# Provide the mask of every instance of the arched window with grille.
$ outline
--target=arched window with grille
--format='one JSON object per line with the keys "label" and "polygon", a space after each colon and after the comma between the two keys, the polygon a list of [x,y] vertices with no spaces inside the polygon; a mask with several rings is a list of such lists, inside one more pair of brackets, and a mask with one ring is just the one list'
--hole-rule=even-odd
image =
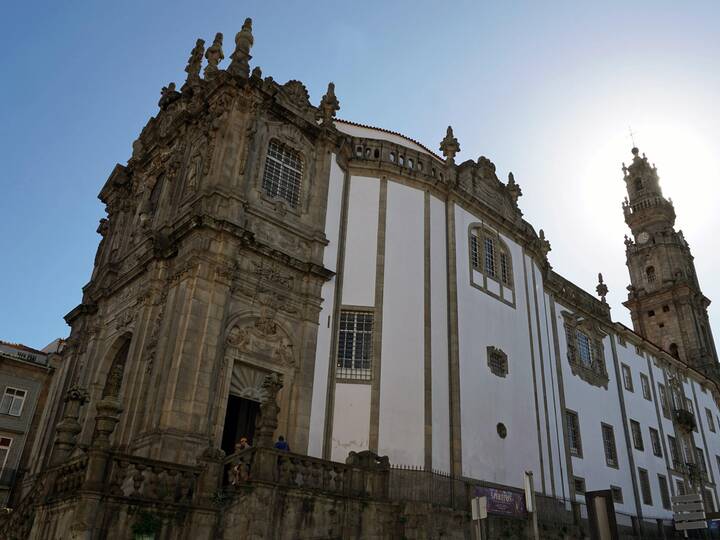
{"label": "arched window with grille", "polygon": [[646,278],[648,283],[654,283],[656,280],[656,275],[654,266],[648,266],[646,269]]}
{"label": "arched window with grille", "polygon": [[262,184],[263,191],[270,197],[284,200],[291,208],[297,208],[299,204],[303,173],[303,160],[300,153],[275,138],[269,142]]}

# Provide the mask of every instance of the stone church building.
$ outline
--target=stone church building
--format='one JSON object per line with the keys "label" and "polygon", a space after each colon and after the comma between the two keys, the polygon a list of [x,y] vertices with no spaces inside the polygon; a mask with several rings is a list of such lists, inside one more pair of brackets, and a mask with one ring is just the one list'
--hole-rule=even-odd
{"label": "stone church building", "polygon": [[[163,87],[158,112],[141,131],[126,165],[116,165],[98,195],[106,208],[93,272],[80,304],[65,317],[72,329],[33,450],[34,458],[4,525],[12,538],[155,538],[159,539],[264,538],[473,538],[468,499],[481,488],[522,494],[524,471],[533,472],[543,538],[582,538],[586,527],[585,491],[611,490],[623,538],[672,538],[671,496],[700,491],[708,512],[717,508],[720,476],[720,392],[716,350],[688,242],[674,227],[674,206],[662,193],[657,170],[635,147],[618,177],[628,187],[623,213],[632,234],[624,241],[631,283],[627,303],[635,330],[612,321],[601,275],[596,297],[563,278],[548,264],[549,240],[525,220],[518,204],[523,191],[512,175],[501,181],[488,157],[456,163],[460,145],[449,127],[437,153],[399,133],[335,118],[340,105],[332,82],[318,105],[311,104],[306,88],[297,79],[281,84],[251,66],[252,26],[246,20],[225,63],[222,33],[207,48],[201,39],[191,51],[184,85]],[[489,537],[526,537],[527,518],[500,516],[486,524]],[[279,434],[287,438],[291,453],[272,448]],[[239,438],[249,438],[251,449],[235,451]]]}

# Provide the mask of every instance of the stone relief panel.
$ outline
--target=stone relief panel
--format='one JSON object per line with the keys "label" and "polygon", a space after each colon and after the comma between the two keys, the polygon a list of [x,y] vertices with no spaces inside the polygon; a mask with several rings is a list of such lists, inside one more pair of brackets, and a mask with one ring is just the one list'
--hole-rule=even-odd
{"label": "stone relief panel", "polygon": [[242,325],[234,325],[228,333],[226,343],[230,354],[235,358],[243,356],[249,356],[269,366],[275,366],[288,369],[295,369],[296,363],[293,345],[285,333],[271,316],[262,313],[253,323]]}

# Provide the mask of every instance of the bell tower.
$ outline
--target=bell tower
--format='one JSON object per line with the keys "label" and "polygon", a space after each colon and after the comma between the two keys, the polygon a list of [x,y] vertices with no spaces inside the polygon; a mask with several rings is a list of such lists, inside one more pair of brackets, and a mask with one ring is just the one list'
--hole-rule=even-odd
{"label": "bell tower", "polygon": [[717,353],[712,336],[707,310],[710,300],[703,295],[699,285],[690,249],[681,231],[676,231],[674,227],[676,215],[672,201],[663,196],[656,167],[650,164],[644,154],[640,157],[638,148],[632,148],[632,163],[622,168],[628,195],[622,204],[625,220],[634,238],[625,237],[626,261],[630,275],[628,300],[623,304],[630,310],[635,331],[689,365],[704,371],[715,371],[717,364]]}

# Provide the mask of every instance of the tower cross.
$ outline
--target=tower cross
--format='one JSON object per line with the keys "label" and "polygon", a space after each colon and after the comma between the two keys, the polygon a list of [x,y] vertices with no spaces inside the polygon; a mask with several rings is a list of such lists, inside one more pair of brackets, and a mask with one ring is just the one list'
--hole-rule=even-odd
{"label": "tower cross", "polygon": [[634,133],[632,129],[629,125],[629,132],[633,147],[636,147],[634,139],[634,135],[637,133],[635,131]]}

